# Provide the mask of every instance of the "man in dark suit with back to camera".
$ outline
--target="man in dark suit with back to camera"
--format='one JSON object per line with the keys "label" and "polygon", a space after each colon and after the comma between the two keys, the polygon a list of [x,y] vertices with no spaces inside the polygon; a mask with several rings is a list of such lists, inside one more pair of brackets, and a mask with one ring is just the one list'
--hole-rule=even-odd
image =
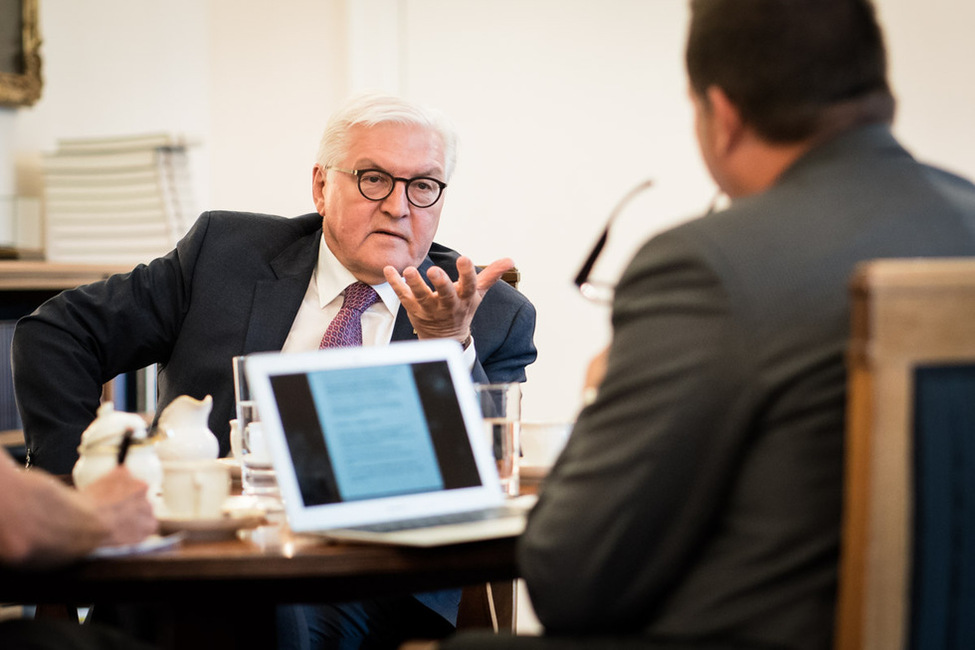
{"label": "man in dark suit with back to camera", "polygon": [[[462,345],[475,382],[525,381],[525,367],[535,360],[533,305],[499,277],[514,265],[507,259],[497,260],[478,273],[469,259],[433,242],[443,205],[443,192],[455,165],[456,135],[442,114],[395,97],[368,93],[351,99],[329,119],[312,172],[312,193],[317,213],[294,218],[227,212],[205,212],[172,252],[130,272],[58,295],[18,324],[13,343],[15,386],[23,421],[30,463],[64,475],[74,465],[80,434],[95,416],[103,383],[117,375],[155,363],[159,365],[157,413],[180,394],[215,397],[209,424],[220,441],[221,455],[229,451],[229,422],[235,411],[231,359],[235,355],[274,350],[288,352],[318,349],[329,324],[353,285],[377,300],[361,316],[363,345],[381,345],[408,339],[450,338]],[[393,645],[400,636],[440,637],[452,630],[460,591],[453,591],[295,611],[315,617],[327,611],[320,622],[321,646],[306,636],[304,621],[297,621],[287,642],[299,647],[329,647],[340,640],[351,648],[362,642]]]}
{"label": "man in dark suit with back to camera", "polygon": [[887,83],[884,41],[869,0],[692,0],[686,59],[701,154],[716,182],[731,199],[730,207],[655,236],[639,250],[617,284],[613,307],[613,336],[597,397],[581,413],[566,448],[551,472],[519,544],[518,561],[546,637],[489,639],[458,635],[444,647],[601,647],[585,637],[601,637],[605,647],[826,649],[832,647],[840,535],[846,374],[843,357],[849,332],[848,281],[858,261],[888,257],[975,255],[975,186],[966,180],[916,161],[891,135],[894,101]]}

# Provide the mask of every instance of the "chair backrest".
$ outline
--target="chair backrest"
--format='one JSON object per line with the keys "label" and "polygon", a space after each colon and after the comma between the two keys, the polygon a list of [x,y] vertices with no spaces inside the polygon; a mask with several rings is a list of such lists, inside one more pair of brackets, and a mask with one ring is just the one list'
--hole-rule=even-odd
{"label": "chair backrest", "polygon": [[849,360],[843,533],[836,643],[838,650],[898,650],[926,648],[975,648],[975,490],[975,259],[872,260],[859,266],[852,281],[852,325]]}
{"label": "chair backrest", "polygon": [[517,289],[521,278],[521,274],[519,269],[516,267],[507,271],[503,274],[501,279],[511,285],[512,287]]}

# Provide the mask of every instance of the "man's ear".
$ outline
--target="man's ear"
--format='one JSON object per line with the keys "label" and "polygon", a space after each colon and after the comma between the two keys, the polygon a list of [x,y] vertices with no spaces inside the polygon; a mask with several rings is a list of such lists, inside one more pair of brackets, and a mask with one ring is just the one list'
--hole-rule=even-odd
{"label": "man's ear", "polygon": [[312,173],[312,191],[313,201],[317,211],[320,215],[324,216],[324,190],[327,172],[322,166],[316,163],[313,168]]}
{"label": "man's ear", "polygon": [[712,113],[713,143],[717,153],[721,155],[726,155],[734,151],[741,140],[744,130],[744,126],[740,112],[720,87],[716,86],[709,86],[706,92]]}

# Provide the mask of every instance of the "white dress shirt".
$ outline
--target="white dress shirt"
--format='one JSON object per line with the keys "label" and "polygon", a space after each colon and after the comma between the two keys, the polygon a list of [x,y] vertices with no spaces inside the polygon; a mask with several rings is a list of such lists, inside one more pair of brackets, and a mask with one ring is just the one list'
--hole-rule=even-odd
{"label": "white dress shirt", "polygon": [[[281,352],[294,352],[318,350],[322,338],[329,324],[341,308],[345,288],[358,280],[333,256],[322,235],[317,265],[312,274],[309,284],[287,338]],[[396,318],[401,302],[388,282],[371,286],[381,298],[363,313],[361,318],[363,346],[386,345],[390,343]],[[473,367],[476,356],[473,340],[464,351],[464,357],[469,367]]]}

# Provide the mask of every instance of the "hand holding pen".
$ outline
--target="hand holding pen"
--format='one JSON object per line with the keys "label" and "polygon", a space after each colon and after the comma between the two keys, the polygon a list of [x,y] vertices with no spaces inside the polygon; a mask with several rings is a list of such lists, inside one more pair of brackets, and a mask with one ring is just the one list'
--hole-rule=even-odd
{"label": "hand holding pen", "polygon": [[135,430],[130,427],[125,430],[119,447],[117,459],[117,465],[121,466],[125,464],[126,457],[131,446]]}

